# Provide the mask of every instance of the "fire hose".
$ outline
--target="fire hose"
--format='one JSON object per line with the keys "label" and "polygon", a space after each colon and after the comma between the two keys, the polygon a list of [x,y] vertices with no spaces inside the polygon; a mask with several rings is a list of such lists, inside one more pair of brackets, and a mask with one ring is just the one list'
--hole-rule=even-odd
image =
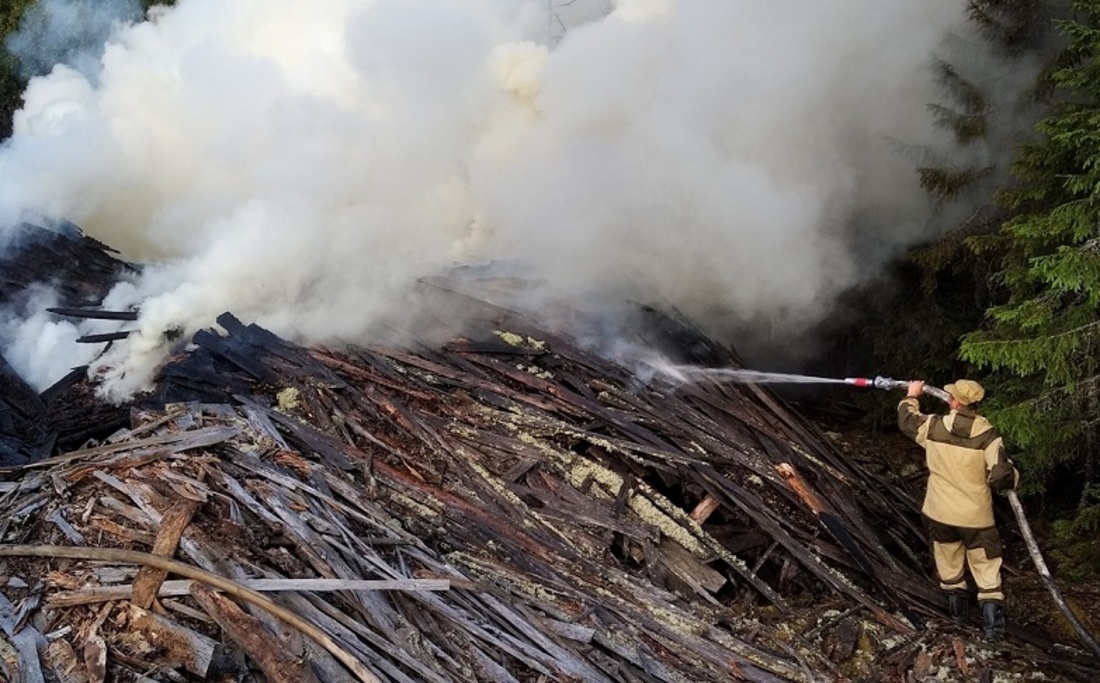
{"label": "fire hose", "polygon": [[[1061,612],[1081,639],[1098,659],[1100,657],[1100,645],[1074,613],[1065,600],[1055,582],[1039,548],[1016,491],[1009,489],[1006,494],[1020,530],[1032,559],[1043,583]],[[874,378],[846,378],[844,382],[853,386],[870,387],[887,390],[907,389],[910,382],[903,380],[896,380],[886,377],[878,376]],[[950,395],[944,390],[931,386],[925,386],[923,392],[945,402],[950,401]]]}

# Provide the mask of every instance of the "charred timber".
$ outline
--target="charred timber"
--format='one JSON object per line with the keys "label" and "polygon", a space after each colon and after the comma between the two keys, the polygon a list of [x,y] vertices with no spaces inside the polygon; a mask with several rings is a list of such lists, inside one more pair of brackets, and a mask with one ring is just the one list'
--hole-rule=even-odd
{"label": "charred timber", "polygon": [[126,339],[133,331],[121,331],[108,333],[84,335],[76,339],[76,343],[102,343],[116,341]]}
{"label": "charred timber", "polygon": [[87,374],[88,370],[88,366],[79,366],[74,368],[68,373],[41,392],[39,396],[42,402],[47,406],[53,403],[54,400],[66,392],[84,378]]}
{"label": "charred timber", "polygon": [[80,319],[91,319],[121,321],[136,321],[139,315],[139,311],[109,311],[95,308],[63,307],[56,307],[45,309],[49,312],[59,316]]}

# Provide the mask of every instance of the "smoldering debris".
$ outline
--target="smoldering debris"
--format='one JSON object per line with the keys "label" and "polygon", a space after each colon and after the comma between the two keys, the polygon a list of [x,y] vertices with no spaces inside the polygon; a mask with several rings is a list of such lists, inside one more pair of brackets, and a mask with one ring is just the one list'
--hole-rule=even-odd
{"label": "smoldering debris", "polygon": [[[160,370],[154,392],[128,406],[129,423],[103,439],[3,471],[0,495],[0,619],[12,657],[0,658],[9,678],[20,672],[76,676],[70,680],[160,680],[246,676],[273,681],[465,681],[582,680],[586,681],[815,680],[819,676],[962,676],[960,667],[1046,674],[1087,681],[1087,669],[1075,655],[1052,649],[1042,634],[1013,631],[1011,647],[1002,650],[973,642],[939,610],[938,593],[913,559],[922,553],[915,503],[905,489],[867,472],[761,386],[711,384],[640,386],[630,371],[522,318],[501,317],[480,333],[410,350],[382,345],[307,349],[227,314]],[[858,561],[822,527],[801,496],[812,490],[863,557]],[[802,491],[796,492],[775,469],[784,463],[799,473]],[[674,330],[676,321],[653,312],[656,330]],[[861,568],[861,561],[893,589],[888,593]],[[918,632],[903,614],[917,614],[928,626]]]}

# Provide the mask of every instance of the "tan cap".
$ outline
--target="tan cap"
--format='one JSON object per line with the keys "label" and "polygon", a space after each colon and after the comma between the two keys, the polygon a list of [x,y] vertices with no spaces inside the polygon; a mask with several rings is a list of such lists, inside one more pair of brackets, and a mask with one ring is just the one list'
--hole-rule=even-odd
{"label": "tan cap", "polygon": [[984,398],[985,390],[980,384],[972,380],[964,379],[960,379],[953,383],[944,387],[945,391],[965,406],[979,402]]}

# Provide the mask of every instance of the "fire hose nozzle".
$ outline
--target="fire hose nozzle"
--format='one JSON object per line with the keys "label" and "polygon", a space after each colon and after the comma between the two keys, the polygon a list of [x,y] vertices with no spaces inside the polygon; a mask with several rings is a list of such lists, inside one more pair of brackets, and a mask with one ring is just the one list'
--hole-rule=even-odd
{"label": "fire hose nozzle", "polygon": [[876,376],[873,381],[873,386],[876,388],[885,390],[904,389],[908,388],[910,382],[903,380],[895,380],[891,378],[882,376]]}
{"label": "fire hose nozzle", "polygon": [[[885,390],[907,389],[909,385],[909,381],[905,380],[896,380],[888,377],[880,376],[873,378],[845,378],[844,383],[860,387],[870,387]],[[932,396],[945,402],[949,402],[950,397],[945,390],[932,386],[925,385],[924,392]]]}
{"label": "fire hose nozzle", "polygon": [[908,387],[908,382],[881,376],[877,376],[874,378],[848,378],[843,381],[848,384],[860,387],[871,387],[879,389],[890,390]]}

